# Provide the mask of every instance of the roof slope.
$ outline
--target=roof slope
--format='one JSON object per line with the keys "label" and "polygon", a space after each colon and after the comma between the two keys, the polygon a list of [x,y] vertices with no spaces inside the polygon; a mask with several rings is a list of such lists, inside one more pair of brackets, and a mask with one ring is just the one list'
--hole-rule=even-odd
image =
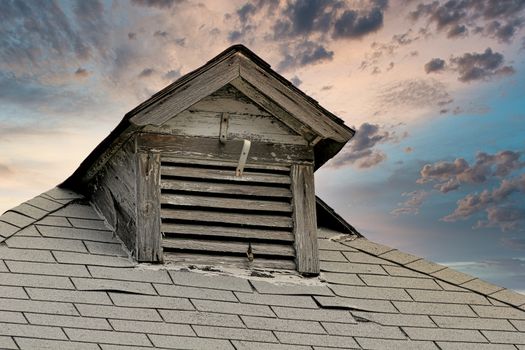
{"label": "roof slope", "polygon": [[451,349],[525,349],[525,296],[503,289],[447,268],[355,236],[324,229],[319,230],[321,279],[307,279],[296,276],[261,273],[251,276],[226,271],[166,268],[134,264],[103,220],[78,194],[58,189],[53,189],[0,216],[0,348],[5,349],[192,349]]}

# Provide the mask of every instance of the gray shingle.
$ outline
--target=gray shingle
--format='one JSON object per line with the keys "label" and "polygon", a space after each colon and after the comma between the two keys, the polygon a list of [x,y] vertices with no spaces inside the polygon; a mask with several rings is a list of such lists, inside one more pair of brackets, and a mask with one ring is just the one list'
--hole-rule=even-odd
{"label": "gray shingle", "polygon": [[75,239],[88,241],[109,242],[117,242],[113,236],[113,233],[106,231],[102,231],[83,229],[68,227],[46,226],[37,224],[37,227],[42,236],[60,238]]}
{"label": "gray shingle", "polygon": [[9,273],[0,273],[0,280],[3,285],[23,286],[30,287],[56,288],[65,289],[73,289],[73,286],[68,277],[49,276],[25,274]]}
{"label": "gray shingle", "polygon": [[78,315],[78,313],[74,307],[73,304],[61,302],[39,301],[32,300],[18,299],[0,298],[0,310],[10,311],[27,312],[44,313],[62,315]]}
{"label": "gray shingle", "polygon": [[432,276],[434,276],[443,280],[451,283],[460,285],[461,284],[469,281],[475,279],[475,278],[471,276],[455,270],[449,269],[451,268],[447,268],[443,270],[442,270],[432,273]]}
{"label": "gray shingle", "polygon": [[18,347],[15,343],[11,337],[5,336],[0,336],[0,347],[3,349],[18,349]]}
{"label": "gray shingle", "polygon": [[79,199],[83,198],[83,196],[79,194],[69,190],[64,189],[57,187],[54,188],[49,190],[44,194],[54,199],[61,200],[68,200]]}
{"label": "gray shingle", "polygon": [[117,257],[98,255],[77,253],[71,252],[57,251],[53,251],[53,254],[58,262],[63,263],[86,265],[108,266],[111,267],[129,267],[134,266],[134,263],[129,260],[129,259],[121,257]]}
{"label": "gray shingle", "polygon": [[327,282],[333,284],[359,285],[364,285],[364,283],[356,274],[344,273],[338,273],[324,272],[321,274],[321,278],[325,280]]}
{"label": "gray shingle", "polygon": [[463,317],[432,316],[432,318],[437,325],[442,328],[465,329],[506,330],[510,331],[514,329],[511,324],[507,320],[503,319],[499,319]]}
{"label": "gray shingle", "polygon": [[479,279],[475,279],[470,281],[463,284],[462,283],[462,287],[481,293],[486,295],[494,293],[504,288],[497,286],[496,286],[487,282],[483,281]]}
{"label": "gray shingle", "polygon": [[74,204],[70,204],[60,209],[49,215],[55,216],[59,216],[75,218],[101,220],[100,216],[96,212],[92,207],[88,205]]}
{"label": "gray shingle", "polygon": [[370,322],[353,324],[343,323],[339,323],[321,322],[329,334],[359,337],[384,338],[385,339],[406,339],[406,336],[401,331],[399,327],[385,326],[378,325]]}
{"label": "gray shingle", "polygon": [[424,259],[420,259],[422,260],[415,261],[406,265],[406,267],[413,269],[420,272],[428,274],[445,269],[446,267],[442,265],[437,264],[433,262],[428,261]]}
{"label": "gray shingle", "polygon": [[367,311],[388,312],[397,313],[397,310],[390,301],[383,300],[365,299],[352,298],[336,297],[320,297],[316,296],[314,297],[323,307],[332,308],[348,308],[358,310]]}
{"label": "gray shingle", "polygon": [[485,330],[481,332],[488,338],[490,342],[496,343],[511,344],[525,344],[525,332],[515,332],[497,331],[493,331]]}
{"label": "gray shingle", "polygon": [[112,304],[106,292],[92,291],[62,290],[42,288],[25,288],[30,297],[35,300],[54,301],[61,301],[77,303],[97,304],[106,305]]}
{"label": "gray shingle", "polygon": [[320,250],[324,250],[343,251],[356,251],[356,249],[342,244],[338,242],[326,239],[319,239],[318,241],[318,245]]}
{"label": "gray shingle", "polygon": [[438,350],[438,348],[433,342],[429,341],[398,340],[383,339],[365,338],[358,338],[356,339],[363,349],[380,350]]}
{"label": "gray shingle", "polygon": [[178,324],[159,322],[142,321],[130,320],[110,320],[111,324],[116,331],[122,331],[142,333],[157,334],[176,335],[191,336],[195,336],[194,332],[190,326],[185,324]]}
{"label": "gray shingle", "polygon": [[380,255],[380,258],[395,262],[403,265],[422,259],[418,257],[411,254],[405,253],[398,250],[392,250],[390,251]]}
{"label": "gray shingle", "polygon": [[100,242],[86,241],[84,242],[90,253],[95,254],[115,256],[126,256],[128,255],[120,243],[108,243]]}
{"label": "gray shingle", "polygon": [[382,325],[399,326],[408,326],[431,327],[437,327],[428,315],[417,315],[397,314],[387,313],[371,312],[351,311],[352,315],[355,317],[360,317],[365,319]]}
{"label": "gray shingle", "polygon": [[[22,287],[8,286],[1,286],[0,284],[0,297],[3,298],[29,299],[26,293]],[[0,283],[2,283],[1,279]]]}
{"label": "gray shingle", "polygon": [[[4,238],[10,236],[19,230],[19,228],[6,222],[0,221],[0,237],[0,241],[2,240],[1,238],[4,237]],[[1,216],[0,219],[1,221]]]}
{"label": "gray shingle", "polygon": [[31,224],[36,220],[32,218],[21,214],[10,211],[9,211],[7,212],[6,212],[0,216],[0,221],[2,221],[20,228]]}
{"label": "gray shingle", "polygon": [[464,288],[461,287],[438,279],[435,279],[436,283],[438,283],[444,291],[451,291],[470,292]]}
{"label": "gray shingle", "polygon": [[81,241],[75,240],[54,238],[34,237],[20,237],[15,235],[6,241],[7,245],[11,248],[21,248],[34,249],[55,250],[68,251],[79,252],[87,252],[87,251],[84,245]]}
{"label": "gray shingle", "polygon": [[193,328],[199,337],[213,338],[224,339],[231,339],[252,341],[271,342],[277,342],[277,340],[271,331],[250,329],[245,329],[222,327],[195,325]]}
{"label": "gray shingle", "polygon": [[169,309],[190,310],[194,310],[194,308],[187,298],[183,298],[165,297],[159,296],[137,295],[126,293],[110,293],[110,296],[116,306],[140,307],[149,308]]}
{"label": "gray shingle", "polygon": [[[232,340],[233,345],[234,345],[236,350],[311,350],[311,347],[307,346],[293,345],[270,343],[254,342],[246,341]],[[333,348],[332,348],[332,350],[338,350]]]}
{"label": "gray shingle", "polygon": [[96,278],[114,279],[131,281],[144,282],[166,283],[170,284],[171,280],[166,270],[141,269],[137,268],[118,268],[94,266],[90,266],[89,270],[92,276]]}
{"label": "gray shingle", "polygon": [[170,274],[173,280],[174,284],[181,285],[206,288],[227,290],[238,291],[251,292],[252,290],[247,280],[240,278],[228,276],[209,275],[182,271],[169,271]]}
{"label": "gray shingle", "polygon": [[254,304],[267,305],[284,306],[288,306],[306,308],[316,308],[318,307],[314,300],[309,296],[294,296],[280,295],[268,294],[260,295],[262,294],[253,293],[235,292],[235,294],[239,300],[243,303]]}
{"label": "gray shingle", "polygon": [[99,350],[98,344],[79,342],[70,341],[54,340],[50,340],[30,338],[18,338],[17,336],[16,341],[22,350],[27,349],[42,349],[65,350]]}
{"label": "gray shingle", "polygon": [[353,347],[358,347],[357,343],[355,342],[353,338],[349,337],[326,335],[311,334],[301,333],[292,333],[282,332],[276,331],[275,334],[281,343],[295,344],[300,345],[314,345],[334,347],[348,348]]}
{"label": "gray shingle", "polygon": [[362,273],[383,275],[387,275],[386,271],[379,265],[369,264],[364,264],[345,262],[347,263],[337,262],[320,262],[321,271],[331,272],[352,273]]}
{"label": "gray shingle", "polygon": [[491,297],[500,301],[516,306],[520,306],[525,304],[525,295],[512,291],[512,290],[505,289],[492,294],[491,293]]}
{"label": "gray shingle", "polygon": [[425,328],[417,327],[403,327],[403,329],[408,336],[414,340],[421,340],[444,341],[454,341],[477,342],[483,343],[487,341],[479,331],[475,330],[451,329]]}
{"label": "gray shingle", "polygon": [[349,241],[345,241],[343,244],[347,245],[354,248],[358,249],[377,256],[385,253],[389,251],[393,250],[393,248],[385,246],[381,244],[369,241],[365,238],[360,238],[353,240]]}
{"label": "gray shingle", "polygon": [[332,296],[333,294],[327,286],[323,285],[312,285],[290,284],[282,284],[272,283],[264,281],[251,281],[252,284],[257,291],[262,294],[272,294],[295,295],[319,295]]}
{"label": "gray shingle", "polygon": [[25,262],[22,261],[7,261],[9,268],[12,272],[21,273],[29,273],[47,275],[63,276],[86,277],[91,276],[85,266],[81,265],[60,264],[54,263]]}
{"label": "gray shingle", "polygon": [[462,343],[455,342],[438,342],[438,344],[442,350],[514,350],[516,349],[513,345],[493,344],[469,343],[461,342]]}
{"label": "gray shingle", "polygon": [[0,323],[0,335],[16,336],[27,337],[32,337],[46,339],[67,339],[64,333],[61,329],[57,327],[41,326],[25,324],[20,324]]}
{"label": "gray shingle", "polygon": [[48,212],[39,208],[33,206],[26,203],[23,203],[12,209],[11,210],[18,213],[36,220],[40,219],[48,214]]}
{"label": "gray shingle", "polygon": [[126,345],[133,345],[146,346],[151,344],[146,335],[142,334],[125,332],[121,332],[97,330],[78,329],[70,328],[65,328],[64,330],[69,338],[76,341],[117,344]]}
{"label": "gray shingle", "polygon": [[164,310],[159,310],[159,311],[165,321],[176,323],[185,323],[197,325],[204,325],[236,327],[244,328],[244,325],[238,315],[234,315],[214,313],[196,311]]}
{"label": "gray shingle", "polygon": [[71,224],[75,227],[95,230],[110,231],[110,229],[103,220],[80,219],[78,218],[70,218],[69,220]]}
{"label": "gray shingle", "polygon": [[139,308],[133,308],[112,306],[98,305],[76,304],[78,310],[82,316],[121,319],[152,321],[162,321],[161,317],[155,309]]}
{"label": "gray shingle", "polygon": [[233,346],[232,346],[228,340],[219,339],[214,339],[191,337],[176,336],[156,335],[150,335],[150,338],[155,346],[159,347],[195,350],[207,349],[222,350],[234,350]]}
{"label": "gray shingle", "polygon": [[429,279],[433,277],[404,267],[391,265],[383,265],[383,267],[387,272],[388,274],[392,276],[409,277],[421,278],[425,278]]}
{"label": "gray shingle", "polygon": [[39,208],[48,212],[54,211],[62,207],[64,205],[54,201],[41,196],[37,196],[32,199],[25,202],[35,207]]}
{"label": "gray shingle", "polygon": [[510,322],[520,331],[525,332],[525,321],[515,320],[511,320]]}
{"label": "gray shingle", "polygon": [[393,301],[393,303],[399,311],[403,313],[414,314],[432,315],[455,316],[475,316],[474,312],[466,305],[456,304],[434,303],[410,302],[397,301]]}
{"label": "gray shingle", "polygon": [[29,313],[25,313],[25,315],[31,324],[54,326],[63,327],[79,328],[92,329],[107,330],[111,330],[111,327],[107,320],[102,318],[95,318],[75,316],[52,315],[46,314]]}
{"label": "gray shingle", "polygon": [[241,316],[241,317],[248,328],[279,331],[302,332],[322,334],[326,333],[320,323],[315,321],[295,320],[290,320],[274,318],[259,317],[247,316]]}
{"label": "gray shingle", "polygon": [[16,235],[18,237],[22,236],[29,237],[41,237],[40,233],[39,232],[34,225],[30,225],[25,228],[20,230]]}
{"label": "gray shingle", "polygon": [[0,246],[0,259],[9,260],[27,261],[44,262],[55,262],[54,258],[50,252],[41,250],[25,249],[15,249],[9,248],[5,246]]}
{"label": "gray shingle", "polygon": [[481,317],[494,318],[503,318],[512,319],[525,320],[525,312],[515,308],[506,306],[502,307],[496,306],[489,306],[473,305],[472,307],[476,313]]}
{"label": "gray shingle", "polygon": [[395,288],[380,287],[358,286],[336,285],[332,285],[331,288],[337,295],[345,297],[349,297],[369,299],[396,300],[412,300],[410,296],[403,289]]}
{"label": "gray shingle", "polygon": [[408,289],[407,292],[412,296],[415,301],[428,302],[441,302],[448,303],[469,304],[490,305],[490,302],[483,296],[470,292],[459,292],[443,291],[421,290],[414,290]]}
{"label": "gray shingle", "polygon": [[26,319],[25,319],[23,314],[21,312],[5,311],[0,311],[0,322],[15,323],[27,323]]}
{"label": "gray shingle", "polygon": [[205,300],[201,300],[191,299],[196,308],[201,311],[216,312],[230,314],[246,315],[257,316],[264,316],[273,317],[275,316],[269,306],[263,305],[246,304],[229,302],[215,301]]}
{"label": "gray shingle", "polygon": [[389,287],[405,288],[422,289],[439,290],[443,290],[435,281],[431,279],[427,279],[406,277],[384,276],[370,275],[359,274],[360,278],[369,286]]}
{"label": "gray shingle", "polygon": [[[64,227],[70,227],[72,226],[68,220],[64,217],[47,216],[42,219],[36,222],[35,221],[35,225],[39,225],[39,229],[42,226]],[[62,236],[57,236],[60,237]],[[68,238],[70,237],[65,237]]]}
{"label": "gray shingle", "polygon": [[154,284],[154,286],[157,291],[159,295],[183,297],[199,299],[204,299],[224,301],[238,301],[233,293],[234,292],[223,290],[216,290],[203,288],[182,286],[169,285],[161,284]]}
{"label": "gray shingle", "polygon": [[109,291],[107,290],[151,295],[157,294],[151,284],[147,283],[138,282],[122,281],[105,279],[85,278],[72,278],[72,280],[78,290],[96,290]]}
{"label": "gray shingle", "polygon": [[343,252],[343,253],[347,260],[353,263],[359,263],[379,265],[393,265],[395,264],[391,262],[371,254],[359,251],[354,251],[356,252]]}
{"label": "gray shingle", "polygon": [[279,318],[288,319],[308,320],[315,321],[325,321],[340,322],[355,323],[355,321],[351,315],[349,311],[343,310],[319,309],[305,309],[285,307],[272,307],[275,313]]}
{"label": "gray shingle", "polygon": [[7,267],[3,261],[4,260],[0,260],[0,272],[6,272],[8,271]]}
{"label": "gray shingle", "polygon": [[347,260],[343,254],[339,251],[324,250],[320,250],[319,253],[319,259],[322,261],[333,261],[346,262]]}

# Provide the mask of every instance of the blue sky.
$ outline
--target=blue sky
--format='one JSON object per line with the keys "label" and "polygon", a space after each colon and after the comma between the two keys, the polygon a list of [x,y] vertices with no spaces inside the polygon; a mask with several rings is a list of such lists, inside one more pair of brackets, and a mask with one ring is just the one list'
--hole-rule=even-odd
{"label": "blue sky", "polygon": [[0,1],[0,212],[44,191],[65,179],[130,109],[183,74],[193,70],[233,43],[244,43],[288,79],[359,131],[354,139],[330,162],[316,173],[317,193],[370,239],[434,260],[510,288],[525,292],[525,4],[525,0],[460,0],[438,1],[414,0],[322,0],[195,1],[187,0],[71,1]]}

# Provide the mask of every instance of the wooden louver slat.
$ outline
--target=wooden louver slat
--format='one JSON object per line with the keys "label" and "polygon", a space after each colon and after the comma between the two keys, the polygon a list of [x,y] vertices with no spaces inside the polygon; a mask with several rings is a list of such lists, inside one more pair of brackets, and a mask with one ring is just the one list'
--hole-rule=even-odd
{"label": "wooden louver slat", "polygon": [[295,257],[290,181],[290,168],[281,166],[247,165],[242,177],[235,176],[235,164],[205,160],[185,160],[174,158],[163,158],[161,165],[161,230],[163,234],[162,245],[167,257],[171,259],[188,261],[188,256],[195,255],[201,262],[203,256],[209,256],[210,262],[230,256],[232,261],[241,261],[245,264],[256,266],[264,260],[266,265],[270,260],[275,267],[288,268],[293,265]]}

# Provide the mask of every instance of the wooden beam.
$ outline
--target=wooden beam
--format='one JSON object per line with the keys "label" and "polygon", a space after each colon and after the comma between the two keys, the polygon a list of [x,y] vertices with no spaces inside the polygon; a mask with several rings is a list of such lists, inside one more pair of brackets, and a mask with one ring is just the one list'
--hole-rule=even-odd
{"label": "wooden beam", "polygon": [[305,275],[319,275],[320,269],[317,238],[315,197],[313,167],[312,165],[293,165],[291,169],[292,192],[293,196],[292,202],[293,204],[293,230],[295,237],[296,259],[297,271]]}
{"label": "wooden beam", "polygon": [[162,239],[160,229],[161,225],[160,214],[160,153],[156,152],[142,152],[137,152],[137,241],[135,251],[137,260],[143,262],[159,262],[163,261],[161,243]]}
{"label": "wooden beam", "polygon": [[162,98],[139,112],[131,118],[131,122],[139,126],[150,125],[160,125],[191,106],[195,103],[227,84],[234,79],[239,76],[239,59],[238,55],[234,55],[211,67],[184,84],[178,87]]}

